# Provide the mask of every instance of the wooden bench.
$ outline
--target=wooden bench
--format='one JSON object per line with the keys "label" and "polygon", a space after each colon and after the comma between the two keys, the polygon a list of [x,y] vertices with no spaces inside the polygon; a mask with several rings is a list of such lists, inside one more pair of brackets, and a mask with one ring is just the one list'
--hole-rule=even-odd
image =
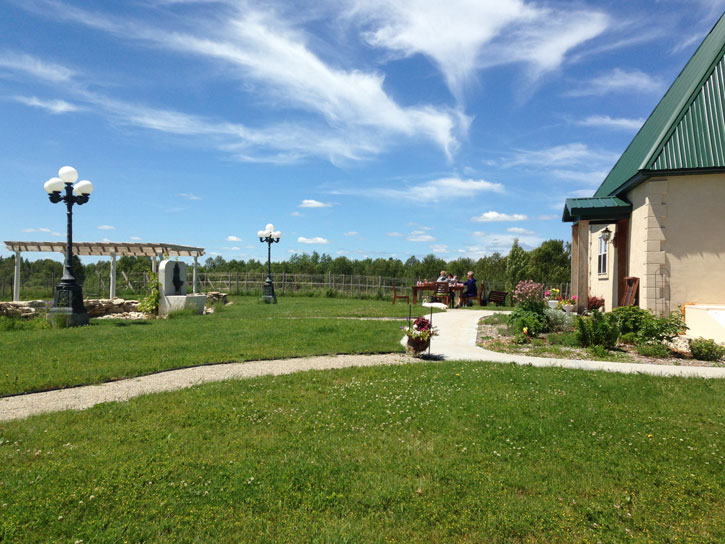
{"label": "wooden bench", "polygon": [[490,291],[488,294],[487,301],[495,303],[498,306],[502,306],[506,304],[506,299],[508,295],[508,292],[500,291]]}

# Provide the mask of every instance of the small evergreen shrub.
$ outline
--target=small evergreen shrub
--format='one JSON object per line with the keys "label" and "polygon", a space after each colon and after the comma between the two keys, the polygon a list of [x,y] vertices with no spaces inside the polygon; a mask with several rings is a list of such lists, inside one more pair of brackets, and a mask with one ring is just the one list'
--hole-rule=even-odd
{"label": "small evergreen shrub", "polygon": [[619,320],[621,332],[624,335],[630,333],[637,333],[643,327],[644,323],[654,317],[649,311],[636,306],[622,306],[614,309],[613,312]]}
{"label": "small evergreen shrub", "polygon": [[670,342],[687,328],[682,318],[681,312],[673,312],[667,317],[657,317],[653,316],[642,321],[641,327],[637,333],[637,344],[647,344],[651,345],[667,341]]}
{"label": "small evergreen shrub", "polygon": [[617,317],[611,313],[603,314],[595,309],[589,317],[577,317],[576,322],[577,340],[581,346],[586,347],[597,345],[608,349],[612,349],[616,346],[620,333],[619,323]]}
{"label": "small evergreen shrub", "polygon": [[548,325],[548,330],[552,332],[571,331],[574,325],[574,316],[570,313],[565,312],[558,309],[545,308],[544,314]]}
{"label": "small evergreen shrub", "polygon": [[689,346],[693,357],[698,360],[705,361],[719,361],[725,354],[725,348],[711,339],[698,338],[689,340]]}

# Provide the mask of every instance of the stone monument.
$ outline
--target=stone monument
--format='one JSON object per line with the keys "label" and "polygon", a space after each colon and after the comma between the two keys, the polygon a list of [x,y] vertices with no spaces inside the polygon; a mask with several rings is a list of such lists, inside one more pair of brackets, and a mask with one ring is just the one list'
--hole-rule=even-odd
{"label": "stone monument", "polygon": [[187,265],[179,261],[162,260],[159,266],[159,281],[160,285],[159,290],[160,297],[159,304],[159,315],[164,316],[173,311],[192,308],[199,314],[203,313],[206,300],[206,295],[202,294],[187,294],[188,285],[187,278]]}

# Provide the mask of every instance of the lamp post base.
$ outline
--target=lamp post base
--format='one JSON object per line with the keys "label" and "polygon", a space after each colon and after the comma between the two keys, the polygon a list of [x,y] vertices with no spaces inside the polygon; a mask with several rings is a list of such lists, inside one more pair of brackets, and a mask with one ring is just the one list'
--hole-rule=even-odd
{"label": "lamp post base", "polygon": [[263,285],[263,291],[262,295],[261,300],[265,303],[277,304],[277,299],[274,291],[274,287],[272,282],[270,278],[268,278]]}
{"label": "lamp post base", "polygon": [[83,303],[82,287],[74,283],[61,283],[56,288],[53,307],[49,310],[48,319],[52,326],[65,327],[72,327],[89,325],[89,315]]}

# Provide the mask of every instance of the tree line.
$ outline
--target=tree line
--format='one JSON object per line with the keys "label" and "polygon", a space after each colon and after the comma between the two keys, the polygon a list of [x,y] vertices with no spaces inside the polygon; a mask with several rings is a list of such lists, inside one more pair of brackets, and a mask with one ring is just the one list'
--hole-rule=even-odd
{"label": "tree line", "polygon": [[[553,284],[570,282],[571,246],[560,240],[547,240],[531,251],[527,251],[520,246],[518,240],[514,240],[511,250],[505,256],[497,252],[476,260],[465,257],[447,261],[430,254],[420,258],[413,256],[404,261],[396,258],[357,259],[353,260],[343,256],[333,258],[326,253],[294,254],[288,260],[272,263],[272,274],[323,274],[395,277],[409,283],[425,279],[434,281],[443,269],[463,279],[469,271],[473,271],[479,281],[485,281],[489,288],[510,289],[520,280],[532,280],[540,283]],[[41,259],[33,261],[23,260],[21,264],[22,287],[48,285],[52,281],[58,281],[62,274],[62,263],[49,259]],[[266,272],[266,263],[254,259],[246,260],[225,260],[222,256],[208,257],[200,267],[201,273],[255,273]],[[151,260],[147,257],[122,257],[117,260],[117,273],[125,272],[129,277],[139,277],[151,270]],[[110,275],[110,262],[105,260],[83,265],[78,257],[74,256],[74,270],[79,281],[97,273],[106,278]],[[15,255],[6,258],[0,257],[0,280],[8,285],[12,283]]]}

